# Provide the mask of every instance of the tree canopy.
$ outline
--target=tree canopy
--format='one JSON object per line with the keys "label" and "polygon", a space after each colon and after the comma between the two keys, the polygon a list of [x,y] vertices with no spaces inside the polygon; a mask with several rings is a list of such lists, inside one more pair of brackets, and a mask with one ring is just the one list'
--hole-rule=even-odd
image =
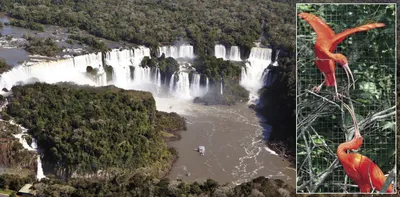
{"label": "tree canopy", "polygon": [[28,129],[30,134],[37,140],[39,148],[43,151],[44,161],[54,167],[56,174],[68,178],[74,175],[79,176],[88,174],[94,176],[101,171],[100,177],[129,172],[134,174],[139,167],[144,172],[157,177],[162,175],[167,171],[174,156],[163,140],[161,130],[174,131],[184,128],[184,123],[178,118],[169,118],[171,123],[157,122],[168,114],[163,113],[159,114],[155,108],[155,102],[150,92],[127,91],[110,86],[101,88],[83,87],[65,84],[55,85],[37,83],[32,85],[16,86],[12,88],[13,95],[10,99],[5,112]]}

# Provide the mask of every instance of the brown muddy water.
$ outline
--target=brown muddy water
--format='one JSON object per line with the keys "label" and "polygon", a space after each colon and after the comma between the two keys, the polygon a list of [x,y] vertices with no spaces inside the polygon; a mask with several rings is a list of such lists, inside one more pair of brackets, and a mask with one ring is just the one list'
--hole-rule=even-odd
{"label": "brown muddy water", "polygon": [[[170,143],[170,146],[175,147],[179,153],[179,158],[167,177],[173,180],[180,179],[191,182],[196,181],[201,182],[209,178],[214,179],[221,183],[228,183],[239,184],[260,176],[283,180],[289,184],[295,187],[295,169],[289,167],[289,162],[283,160],[267,147],[263,135],[263,129],[260,125],[260,121],[253,110],[248,108],[248,104],[238,104],[234,106],[206,106],[195,104],[189,102],[175,101],[171,99],[164,99],[156,98],[157,106],[157,110],[168,111],[175,111],[187,119],[187,131],[182,131],[182,139],[178,141]],[[205,156],[201,155],[195,150],[200,146],[205,146]]]}

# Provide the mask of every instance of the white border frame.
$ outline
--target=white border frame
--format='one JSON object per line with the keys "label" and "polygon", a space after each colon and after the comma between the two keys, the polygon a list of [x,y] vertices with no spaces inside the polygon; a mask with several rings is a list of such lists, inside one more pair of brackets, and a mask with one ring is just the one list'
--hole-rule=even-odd
{"label": "white border frame", "polygon": [[[331,4],[344,5],[355,5],[353,4],[362,5],[369,5],[373,4],[388,5],[394,4],[395,9],[394,13],[395,17],[395,74],[395,88],[394,92],[395,96],[395,127],[396,125],[395,134],[395,177],[393,182],[393,188],[396,188],[397,182],[397,164],[397,159],[398,155],[397,150],[398,145],[397,138],[398,133],[397,132],[397,115],[398,117],[397,110],[397,79],[399,76],[397,76],[397,65],[398,67],[397,56],[398,49],[397,42],[397,37],[398,33],[397,30],[398,24],[397,17],[397,8],[399,3],[393,2],[395,3],[337,3],[314,3],[308,2],[310,3],[296,3],[295,13],[296,21],[295,19],[296,27],[296,40],[295,38],[296,46],[296,95],[295,99],[296,105],[296,139],[297,137],[297,133],[298,115],[297,110],[298,102],[297,104],[298,88],[298,71],[297,62],[298,58],[297,53],[298,55],[297,38],[297,28],[298,18],[297,11],[298,5],[311,4],[322,5],[326,4],[333,5]],[[342,194],[348,194],[377,195],[390,195],[397,194],[399,191],[391,193],[363,193],[359,192],[351,193],[337,193],[333,192],[329,193],[298,193],[297,186],[298,188],[297,181],[297,139],[296,142],[296,184],[295,189],[297,194],[309,195],[320,194],[332,195],[333,194],[337,195]]]}

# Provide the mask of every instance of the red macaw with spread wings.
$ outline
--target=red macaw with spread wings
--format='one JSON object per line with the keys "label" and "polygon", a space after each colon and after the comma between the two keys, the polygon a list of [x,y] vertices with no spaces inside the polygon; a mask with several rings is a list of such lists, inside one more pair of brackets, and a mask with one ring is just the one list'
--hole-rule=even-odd
{"label": "red macaw with spread wings", "polygon": [[349,84],[350,86],[350,80],[349,73],[351,77],[353,82],[353,87],[355,88],[354,82],[355,83],[353,75],[351,71],[348,66],[348,62],[346,57],[342,54],[338,53],[333,53],[337,46],[348,36],[357,32],[366,31],[370,29],[386,26],[382,23],[375,23],[363,25],[355,28],[349,29],[337,34],[320,18],[312,14],[306,13],[300,13],[299,16],[307,21],[313,28],[317,35],[317,39],[315,45],[315,52],[316,58],[315,63],[324,76],[324,80],[321,85],[315,87],[311,90],[318,92],[324,83],[326,83],[326,86],[335,86],[336,97],[340,97],[337,90],[337,85],[335,73],[335,62],[341,65],[344,69],[348,79]]}

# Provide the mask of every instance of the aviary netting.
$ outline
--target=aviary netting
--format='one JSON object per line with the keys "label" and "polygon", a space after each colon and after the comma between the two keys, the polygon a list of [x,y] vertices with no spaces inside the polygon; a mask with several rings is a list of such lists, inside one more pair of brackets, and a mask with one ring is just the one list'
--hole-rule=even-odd
{"label": "aviary netting", "polygon": [[[363,144],[357,152],[368,157],[380,167],[384,174],[391,174],[390,178],[395,184],[396,148],[396,128],[395,115],[396,98],[395,81],[396,73],[395,18],[395,4],[297,4],[297,13],[305,12],[313,14],[321,18],[332,28],[335,33],[362,25],[377,22],[384,23],[385,27],[381,29],[373,29],[351,35],[337,46],[335,53],[340,53],[346,56],[355,79],[355,89],[350,88],[345,74],[341,66],[337,65],[336,72],[336,78],[339,93],[344,94],[343,101],[351,106],[355,113],[361,135],[364,139]],[[319,85],[325,79],[314,63],[315,58],[314,49],[316,34],[310,25],[304,20],[297,18],[297,141],[297,193],[358,193],[360,190],[354,182],[348,178],[335,153],[338,145],[353,138],[354,131],[351,117],[340,101],[333,99],[335,91],[333,87],[328,87],[324,85],[318,94],[311,91],[313,87]]]}

